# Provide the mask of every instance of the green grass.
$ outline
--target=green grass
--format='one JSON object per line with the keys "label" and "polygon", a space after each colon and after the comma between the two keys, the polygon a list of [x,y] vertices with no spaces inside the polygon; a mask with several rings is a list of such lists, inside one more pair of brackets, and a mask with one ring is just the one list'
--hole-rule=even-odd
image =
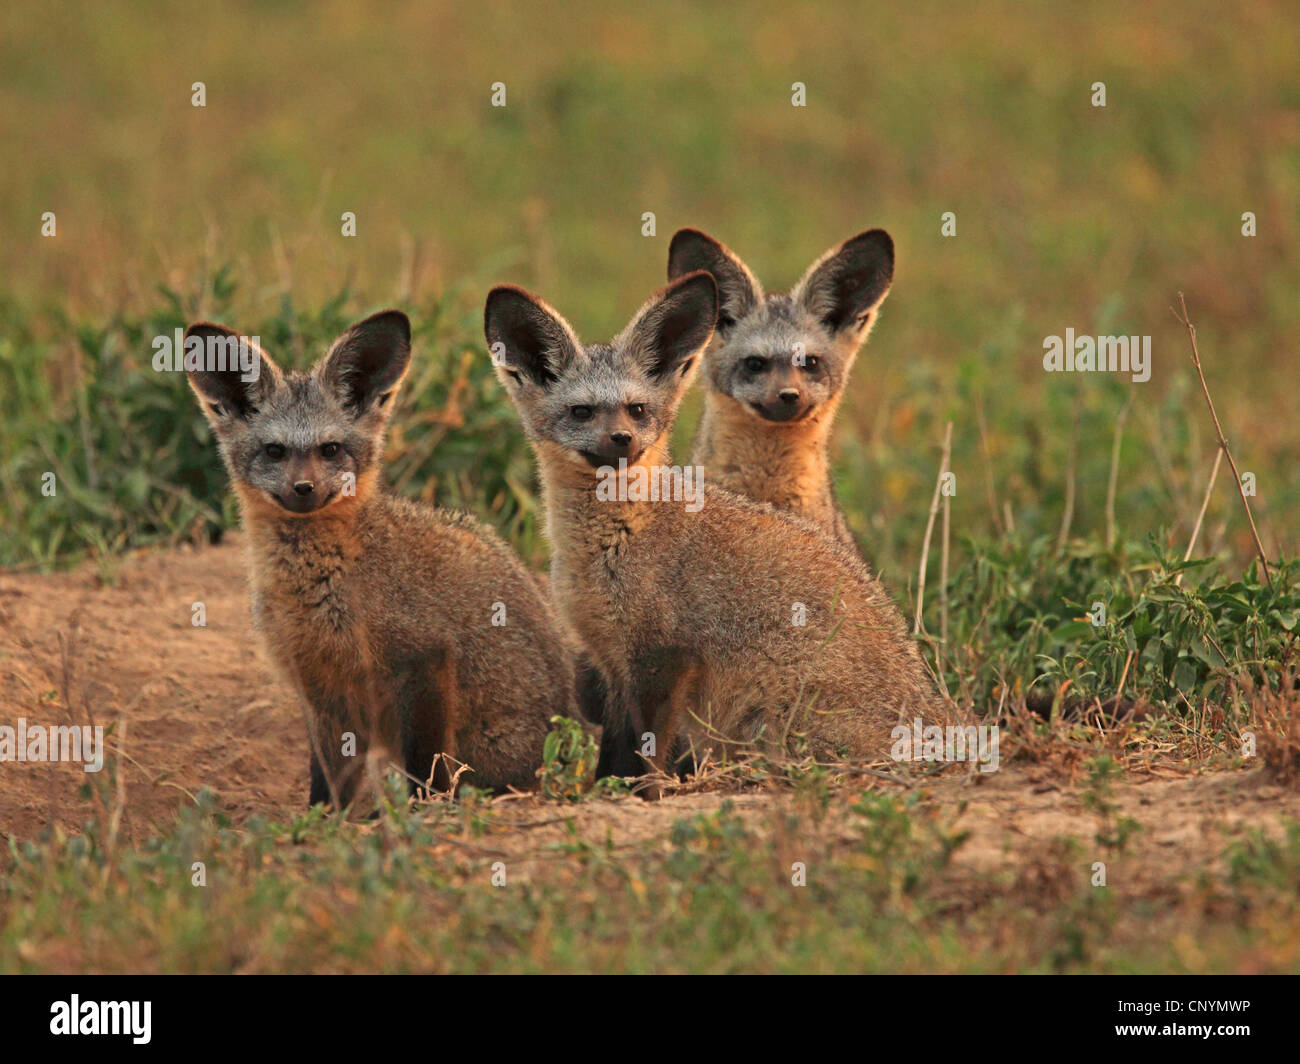
{"label": "green grass", "polygon": [[[310,814],[287,826],[255,819],[236,831],[203,791],[164,834],[141,846],[112,854],[94,823],[82,834],[11,845],[0,890],[0,971],[364,971],[525,972],[1182,971],[1189,963],[1169,927],[1199,936],[1202,963],[1214,968],[1300,931],[1300,906],[1277,869],[1281,856],[1293,869],[1298,825],[1292,824],[1283,843],[1249,837],[1229,848],[1230,876],[1222,885],[1175,877],[1153,898],[1090,886],[1086,853],[1072,841],[1036,856],[1018,872],[981,873],[953,866],[966,836],[917,798],[838,791],[831,811],[835,831],[818,831],[818,817],[802,802],[767,813],[762,832],[726,801],[715,812],[679,817],[665,833],[627,844],[574,831],[522,858],[496,848],[514,828],[501,808],[482,805],[470,791],[459,803],[412,808],[390,801],[378,821],[359,826]],[[1223,920],[1224,905],[1245,906],[1233,921]],[[1176,914],[1167,905],[1170,889],[1183,899]],[[1267,914],[1250,903],[1268,898]]]}
{"label": "green grass", "polygon": [[[940,658],[947,688],[976,706],[994,705],[1008,688],[1013,697],[1036,686],[1048,692],[1070,686],[1072,699],[1109,699],[1123,688],[1131,699],[1141,697],[1158,706],[1180,710],[1202,701],[1244,712],[1251,693],[1260,689],[1279,691],[1297,667],[1296,627],[1300,620],[1300,562],[1273,562],[1267,585],[1254,564],[1238,578],[1206,559],[1184,562],[1151,540],[1146,546],[1118,544],[1109,548],[1095,541],[1075,540],[1061,549],[1048,537],[1026,542],[966,543],[963,563],[952,572],[949,591],[949,641]],[[927,625],[932,633],[941,630],[941,604],[927,598]]]}

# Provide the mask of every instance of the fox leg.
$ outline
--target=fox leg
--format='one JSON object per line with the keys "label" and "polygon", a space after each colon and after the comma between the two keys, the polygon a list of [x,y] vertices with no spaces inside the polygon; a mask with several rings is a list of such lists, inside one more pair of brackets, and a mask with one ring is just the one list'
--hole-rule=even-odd
{"label": "fox leg", "polygon": [[458,694],[456,662],[450,650],[442,647],[431,663],[400,690],[401,707],[402,755],[406,772],[412,779],[412,793],[420,793],[429,780],[434,790],[449,791],[452,781],[452,771],[445,758],[438,758],[439,753],[458,759],[458,748],[456,736]]}
{"label": "fox leg", "polygon": [[317,805],[326,805],[330,803],[331,797],[328,783],[323,768],[314,750],[310,756],[310,778],[309,807]]}
{"label": "fox leg", "polygon": [[609,698],[608,686],[603,675],[584,653],[577,657],[575,672],[575,693],[580,711],[589,723],[601,725],[605,724],[606,704]]}
{"label": "fox leg", "polygon": [[629,695],[629,684],[625,680],[606,677],[603,727],[596,771],[597,780],[608,776],[638,776],[644,771],[644,765],[637,752],[637,741]]}
{"label": "fox leg", "polygon": [[[652,648],[633,661],[636,695],[636,734],[650,733],[654,737],[654,756],[640,755],[654,768],[663,772],[673,771],[687,751],[680,741],[683,724],[689,719],[701,684],[703,666],[697,655],[683,647]],[[647,798],[658,798],[660,788],[653,786],[644,793]]]}

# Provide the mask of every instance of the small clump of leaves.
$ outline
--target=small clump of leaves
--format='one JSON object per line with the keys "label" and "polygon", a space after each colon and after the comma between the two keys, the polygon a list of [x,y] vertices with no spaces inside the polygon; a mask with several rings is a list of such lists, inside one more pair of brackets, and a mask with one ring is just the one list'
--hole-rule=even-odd
{"label": "small clump of leaves", "polygon": [[1145,545],[1105,547],[1095,542],[1075,542],[1060,551],[1050,536],[1024,543],[967,544],[967,559],[949,581],[949,645],[939,662],[949,689],[978,706],[997,705],[1001,694],[1068,688],[1077,699],[1143,698],[1156,705],[1175,709],[1204,701],[1242,709],[1249,690],[1279,691],[1294,669],[1300,609],[1300,562],[1289,560],[1271,565],[1271,584],[1261,578],[1254,565],[1238,578],[1223,577],[1209,558],[1185,561],[1151,537]]}

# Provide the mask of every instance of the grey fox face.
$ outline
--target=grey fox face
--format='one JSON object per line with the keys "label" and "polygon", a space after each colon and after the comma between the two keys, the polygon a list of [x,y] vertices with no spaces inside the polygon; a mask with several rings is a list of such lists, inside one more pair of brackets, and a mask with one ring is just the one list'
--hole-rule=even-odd
{"label": "grey fox face", "polygon": [[564,319],[540,299],[510,285],[491,290],[485,307],[485,334],[498,374],[516,405],[530,440],[558,445],[573,462],[590,469],[635,463],[670,427],[700,350],[709,342],[717,312],[717,288],[711,276],[701,271],[684,276],[651,298],[612,343],[584,346]]}
{"label": "grey fox face", "polygon": [[[225,363],[206,362],[204,368],[188,370],[188,380],[213,428],[230,475],[270,499],[289,514],[312,514],[356,492],[357,479],[380,463],[385,422],[392,405],[391,398],[408,368],[411,325],[404,313],[387,310],[349,328],[310,371],[285,373],[263,351],[256,350],[256,373],[241,373],[240,367],[211,368]],[[187,353],[191,336],[204,341],[206,351],[215,349],[208,341],[248,340],[221,326],[197,322],[186,331]]]}
{"label": "grey fox face", "polygon": [[705,372],[710,388],[731,398],[756,417],[772,422],[795,422],[805,418],[841,393],[856,354],[868,334],[892,280],[894,257],[892,239],[879,228],[859,234],[821,256],[789,294],[765,296],[757,280],[741,260],[724,245],[695,229],[678,230],[670,245],[668,273],[670,279],[701,268],[713,274],[718,286],[720,306],[716,337],[705,359]]}

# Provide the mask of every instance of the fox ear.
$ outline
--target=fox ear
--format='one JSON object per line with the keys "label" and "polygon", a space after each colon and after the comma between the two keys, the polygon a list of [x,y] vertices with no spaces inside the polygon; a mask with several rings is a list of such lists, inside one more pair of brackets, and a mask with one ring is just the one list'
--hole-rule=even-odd
{"label": "fox ear", "polygon": [[549,386],[580,349],[579,341],[568,323],[541,299],[515,286],[498,286],[489,293],[485,305],[484,326],[486,339],[492,360],[501,372],[517,383],[527,380],[544,388]]}
{"label": "fox ear", "polygon": [[759,283],[740,258],[724,245],[699,230],[687,228],[676,231],[669,246],[668,279],[674,281],[696,270],[705,270],[713,276],[718,290],[719,309],[717,323],[717,331],[723,335],[738,321],[762,301],[762,291]]}
{"label": "fox ear", "polygon": [[833,333],[846,332],[864,337],[879,305],[888,293],[892,280],[894,264],[894,249],[891,237],[883,229],[872,229],[853,237],[825,254],[811,266],[794,291],[793,296]]}
{"label": "fox ear", "polygon": [[[226,327],[206,322],[189,325],[184,338],[186,362],[197,361],[197,368],[187,369],[187,379],[208,419],[215,424],[228,417],[247,418],[281,383],[282,375],[275,363],[250,339]],[[251,359],[241,357],[244,351],[251,351]],[[199,349],[194,351],[192,341],[197,341]]]}
{"label": "fox ear", "polygon": [[321,363],[321,378],[356,416],[383,407],[401,382],[409,365],[411,330],[408,315],[396,310],[386,310],[373,315],[354,325],[337,339]]}
{"label": "fox ear", "polygon": [[718,316],[718,292],[716,282],[710,273],[700,270],[685,275],[652,297],[624,331],[620,341],[631,355],[639,360],[655,378],[664,379],[675,373],[685,376],[698,352],[706,346],[712,334]]}

